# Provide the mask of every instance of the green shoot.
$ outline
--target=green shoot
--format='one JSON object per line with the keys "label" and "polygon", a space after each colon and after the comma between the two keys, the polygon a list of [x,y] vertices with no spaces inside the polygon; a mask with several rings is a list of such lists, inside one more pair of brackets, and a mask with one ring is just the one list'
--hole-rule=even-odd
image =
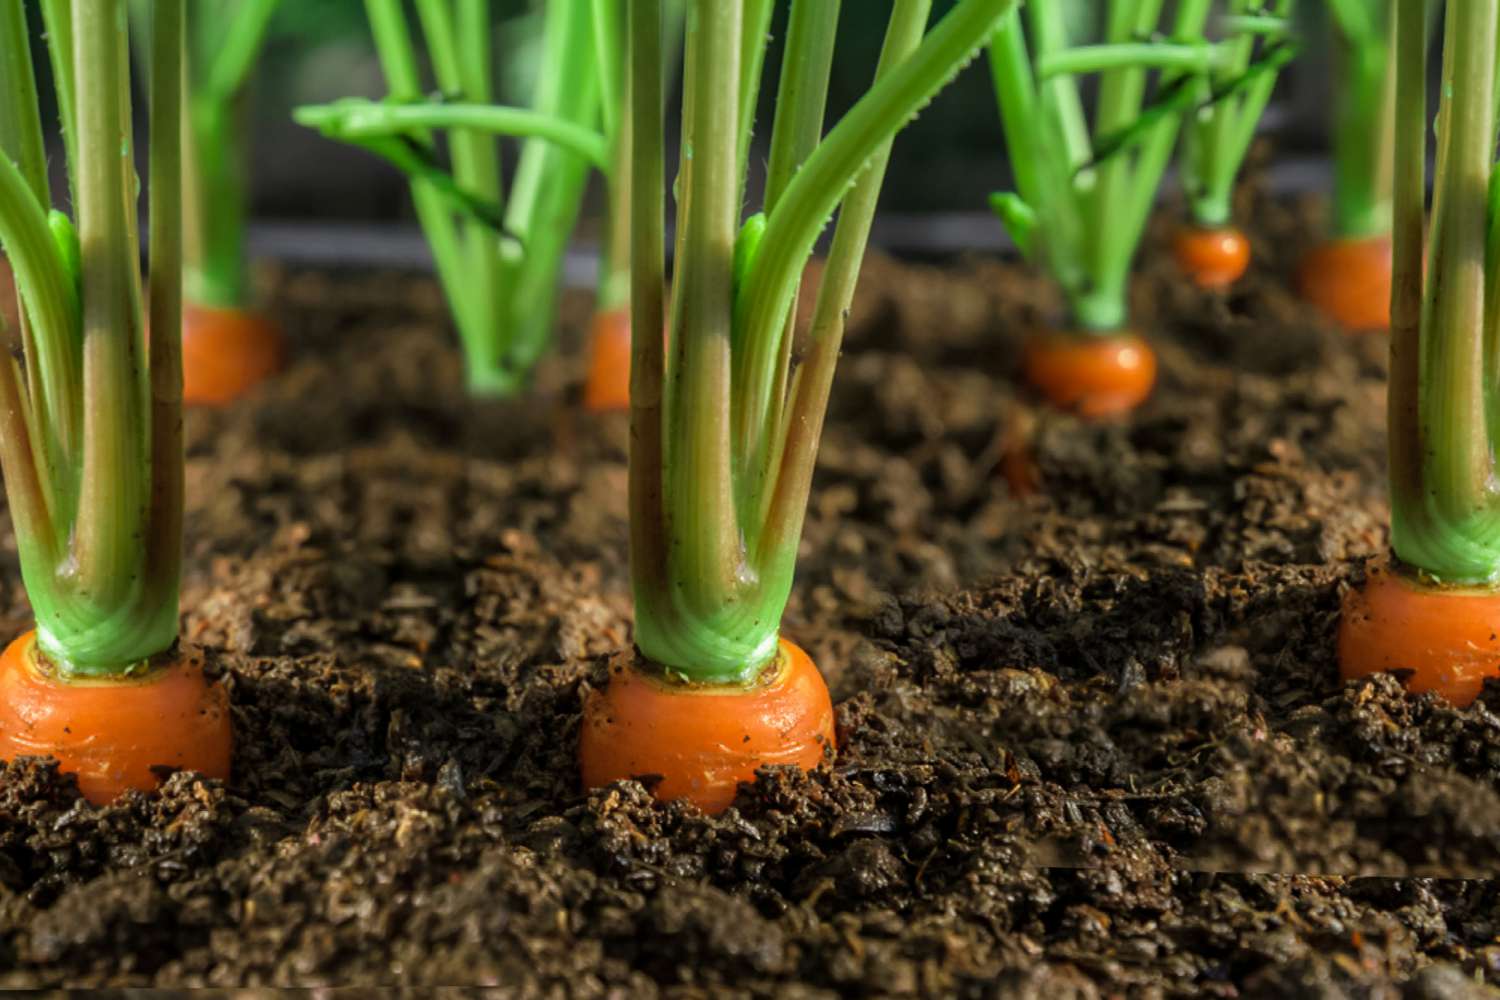
{"label": "green shoot", "polygon": [[1494,4],[1457,4],[1448,6],[1437,124],[1437,153],[1431,214],[1425,235],[1429,255],[1424,273],[1424,208],[1427,123],[1426,20],[1422,2],[1398,3],[1395,28],[1395,147],[1391,377],[1388,401],[1391,469],[1392,545],[1399,559],[1423,573],[1447,582],[1494,584],[1500,577],[1500,487],[1496,486],[1495,449],[1500,438],[1500,384],[1496,378],[1500,341],[1500,211],[1496,196],[1496,62],[1499,14]]}
{"label": "green shoot", "polygon": [[1292,0],[1229,0],[1223,27],[1232,34],[1227,44],[1231,55],[1226,65],[1202,80],[1200,98],[1202,105],[1185,124],[1181,171],[1193,221],[1202,228],[1213,229],[1230,225],[1233,188],[1252,141],[1258,124],[1274,88],[1279,71],[1297,52],[1291,33]]}
{"label": "green shoot", "polygon": [[[529,109],[495,106],[489,4],[484,0],[416,0],[415,7],[440,96],[430,97],[419,74],[417,52],[401,0],[366,0],[366,11],[390,92],[383,103],[354,100],[296,110],[297,121],[382,157],[407,174],[418,217],[426,237],[465,352],[471,392],[505,396],[520,390],[549,343],[567,240],[575,224],[590,169],[613,175],[621,129],[617,108],[623,81],[621,9],[605,0],[550,0],[545,6],[541,68]],[[522,139],[522,152],[507,193],[502,177],[497,135]],[[452,167],[441,164],[434,135],[446,134]]]}
{"label": "green shoot", "polygon": [[[167,194],[149,199],[150,278],[144,290],[138,262],[137,181],[132,168],[126,13],[123,0],[55,0],[41,5],[57,86],[77,225],[51,206],[24,10],[19,3],[0,6],[0,62],[7,77],[0,100],[0,243],[13,266],[23,317],[0,371],[0,454],[25,584],[36,616],[39,647],[64,674],[116,676],[171,646],[177,637],[183,494],[181,407],[181,126],[184,0],[160,0],[153,6],[150,45],[150,192]],[[154,332],[148,352],[143,334],[148,323]]]}
{"label": "green shoot", "polygon": [[[763,211],[741,221],[750,126],[765,41],[764,4],[751,0],[691,0],[687,12],[683,135],[678,182],[678,241],[670,306],[664,303],[663,21],[661,0],[631,0],[630,9],[631,171],[632,443],[630,492],[637,645],[643,655],[674,675],[700,682],[749,683],[774,654],[793,573],[820,431],[844,327],[893,137],[983,44],[1015,0],[962,0],[928,33],[929,0],[896,0],[873,87],[824,135],[823,106],[839,4],[830,0],[793,0],[771,142],[770,187]],[[807,344],[794,351],[788,322],[798,284],[819,232],[837,209],[839,214]],[[658,334],[669,314],[667,348]]]}
{"label": "green shoot", "polygon": [[[1059,4],[1030,3],[1024,11],[1010,10],[988,46],[992,76],[1017,190],[992,196],[991,205],[1021,251],[1060,284],[1074,323],[1087,332],[1106,334],[1120,330],[1127,321],[1126,291],[1129,272],[1183,116],[1198,99],[1200,79],[1232,72],[1233,51],[1204,41],[1209,0],[1179,0],[1166,40],[1143,42],[1159,33],[1163,0],[1119,0],[1109,5],[1103,45],[1074,48]],[[1081,73],[1099,73],[1099,96],[1091,133],[1077,77]],[[1151,67],[1158,75],[1148,103],[1146,82]]]}
{"label": "green shoot", "polygon": [[187,34],[188,81],[184,119],[184,295],[189,302],[212,307],[240,309],[250,304],[245,234],[248,205],[248,152],[246,86],[263,47],[279,0],[193,0]]}
{"label": "green shoot", "polygon": [[1392,77],[1389,71],[1393,9],[1399,0],[1327,0],[1339,43],[1335,65],[1337,75],[1333,106],[1334,193],[1332,227],[1334,237],[1355,239],[1385,235],[1391,227]]}

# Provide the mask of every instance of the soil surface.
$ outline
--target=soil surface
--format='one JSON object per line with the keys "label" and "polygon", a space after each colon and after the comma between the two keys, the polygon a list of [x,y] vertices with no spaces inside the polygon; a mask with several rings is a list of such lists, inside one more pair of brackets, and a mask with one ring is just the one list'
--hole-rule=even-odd
{"label": "soil surface", "polygon": [[[579,996],[948,994],[1035,997],[1480,997],[1500,975],[1500,886],[1485,878],[1500,862],[1500,685],[1464,711],[1405,694],[1393,677],[1341,684],[1332,651],[1339,597],[1384,549],[1383,337],[1350,338],[1322,324],[1287,291],[1285,275],[1317,224],[1297,207],[1266,201],[1243,207],[1257,222],[1254,272],[1225,298],[1184,290],[1155,234],[1136,288],[1136,316],[1160,347],[1162,379],[1151,403],[1122,423],[1091,424],[1041,408],[1012,386],[1020,341],[1057,310],[1046,286],[1021,266],[977,259],[939,267],[869,260],[833,402],[786,630],[823,666],[838,704],[841,746],[834,765],[810,775],[768,772],[721,818],[654,803],[636,782],[582,794],[574,754],[581,696],[631,634],[625,548],[625,419],[579,413],[585,297],[565,301],[563,347],[522,402],[468,403],[440,294],[425,276],[271,274],[270,306],[298,346],[291,370],[242,405],[191,415],[185,637],[206,650],[232,693],[238,744],[227,785],[175,774],[161,792],[93,809],[44,761],[0,765],[0,985],[496,984]],[[7,528],[0,635],[27,626]],[[1028,440],[1040,490],[1018,498],[1001,473]]]}

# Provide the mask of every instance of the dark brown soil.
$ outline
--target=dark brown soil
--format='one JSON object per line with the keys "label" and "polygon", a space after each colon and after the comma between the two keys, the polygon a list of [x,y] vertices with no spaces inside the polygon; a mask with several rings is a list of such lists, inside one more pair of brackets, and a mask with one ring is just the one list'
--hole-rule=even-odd
{"label": "dark brown soil", "polygon": [[[1307,242],[1308,225],[1283,205],[1255,204],[1257,271],[1225,300],[1185,291],[1160,267],[1139,280],[1138,316],[1160,343],[1163,379],[1154,400],[1127,422],[1096,426],[1038,409],[1011,387],[1018,343],[1056,306],[1022,268],[977,259],[941,268],[870,261],[840,374],[787,628],[823,665],[839,705],[841,750],[831,771],[769,774],[720,819],[653,803],[636,783],[581,794],[573,754],[582,688],[630,632],[624,542],[624,421],[580,416],[577,333],[588,302],[568,301],[564,349],[520,404],[466,404],[438,293],[424,277],[285,274],[273,281],[275,310],[300,347],[294,367],[252,401],[190,420],[190,513],[184,635],[209,650],[232,692],[239,743],[227,786],[177,774],[161,793],[92,809],[45,763],[13,763],[0,775],[0,985],[496,984],[567,994],[952,994],[1049,998],[1121,996],[1486,997],[1500,972],[1500,888],[1485,878],[1500,862],[1500,686],[1464,712],[1404,694],[1393,679],[1340,684],[1331,649],[1340,594],[1384,546],[1382,395],[1385,344],[1323,328],[1285,290],[1283,270]],[[1016,500],[999,472],[1007,444],[1028,421],[1044,492]],[[0,578],[0,632],[22,629],[27,615],[12,556]]]}

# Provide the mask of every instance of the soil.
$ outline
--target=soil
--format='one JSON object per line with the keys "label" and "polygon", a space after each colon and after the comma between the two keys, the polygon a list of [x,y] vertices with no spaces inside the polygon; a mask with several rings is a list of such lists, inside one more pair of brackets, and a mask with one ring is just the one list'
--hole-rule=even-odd
{"label": "soil", "polygon": [[[392,274],[270,274],[270,306],[299,348],[290,371],[242,405],[191,415],[185,637],[206,649],[232,695],[238,743],[228,784],[175,774],[160,792],[93,809],[45,762],[13,762],[0,773],[0,985],[189,986],[460,984],[583,996],[948,994],[1033,997],[1481,997],[1500,974],[1500,886],[1485,877],[1500,860],[1500,685],[1464,711],[1405,694],[1393,677],[1341,684],[1331,648],[1340,596],[1384,549],[1383,337],[1350,338],[1320,323],[1288,293],[1284,276],[1317,227],[1303,207],[1256,198],[1255,270],[1226,298],[1185,290],[1158,249],[1136,284],[1136,316],[1160,347],[1162,382],[1150,403],[1126,421],[1093,425],[1040,408],[1012,383],[1022,336],[1056,312],[1046,286],[1020,265],[979,259],[930,265],[869,260],[835,393],[786,630],[821,663],[838,703],[840,747],[834,766],[809,775],[769,771],[721,818],[654,803],[638,783],[581,793],[574,755],[581,695],[631,633],[625,550],[624,419],[579,414],[585,296],[564,302],[562,349],[519,403],[468,403],[440,295],[428,277]],[[24,628],[27,615],[10,541],[0,585],[0,634]],[[1024,427],[1042,489],[1013,497],[1001,472]]]}

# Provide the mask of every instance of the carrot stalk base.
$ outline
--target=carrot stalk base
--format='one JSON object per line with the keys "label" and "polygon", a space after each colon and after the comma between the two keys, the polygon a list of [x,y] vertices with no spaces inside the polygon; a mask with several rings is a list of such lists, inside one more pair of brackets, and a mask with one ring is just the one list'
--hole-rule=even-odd
{"label": "carrot stalk base", "polygon": [[611,664],[608,686],[591,692],[585,702],[580,743],[580,762],[584,787],[592,789],[626,778],[658,777],[652,792],[661,801],[688,800],[710,815],[722,812],[733,802],[740,782],[754,782],[756,769],[770,765],[794,765],[806,771],[817,767],[835,745],[834,713],[826,684],[807,653],[783,637],[777,656],[753,685],[747,687],[679,684],[642,670],[633,651],[621,652]]}
{"label": "carrot stalk base", "polygon": [[208,777],[224,779],[229,777],[232,741],[228,695],[222,686],[206,681],[200,657],[187,653],[138,677],[106,680],[64,680],[37,654],[34,630],[12,641],[0,656],[0,760],[10,761],[20,756],[54,757],[64,773],[76,773],[80,793],[93,804],[106,804],[130,788],[149,791],[161,784],[161,767],[196,771]]}
{"label": "carrot stalk base", "polygon": [[1433,691],[1462,707],[1474,701],[1487,677],[1500,677],[1500,589],[1439,586],[1423,582],[1393,567],[1382,565],[1371,569],[1364,587],[1345,594],[1338,635],[1338,656],[1342,677],[1350,679],[1393,670],[1404,671],[1404,685],[1414,693]]}
{"label": "carrot stalk base", "polygon": [[629,410],[631,330],[630,312],[628,306],[596,312],[593,318],[589,338],[589,367],[584,389],[584,406],[588,411],[603,412]]}
{"label": "carrot stalk base", "polygon": [[1150,394],[1155,382],[1157,365],[1154,351],[1144,339],[1132,332],[1104,336],[1063,333],[1034,334],[1024,347],[1023,368],[1026,380],[1056,407],[1090,418],[1104,418],[1124,414],[1142,403]]}
{"label": "carrot stalk base", "polygon": [[1179,228],[1174,237],[1172,251],[1179,268],[1197,287],[1208,290],[1223,290],[1237,282],[1247,271],[1251,255],[1250,244],[1243,232],[1232,226],[1207,228],[1190,225]]}
{"label": "carrot stalk base", "polygon": [[1346,238],[1330,240],[1316,247],[1304,257],[1298,269],[1297,282],[1300,295],[1327,317],[1351,332],[1386,330],[1390,323],[1390,304],[1392,292],[1392,243],[1387,235],[1367,238]]}
{"label": "carrot stalk base", "polygon": [[262,316],[246,310],[187,304],[183,312],[183,400],[188,404],[213,406],[230,404],[279,372],[284,366],[286,354],[285,340],[279,328]]}

